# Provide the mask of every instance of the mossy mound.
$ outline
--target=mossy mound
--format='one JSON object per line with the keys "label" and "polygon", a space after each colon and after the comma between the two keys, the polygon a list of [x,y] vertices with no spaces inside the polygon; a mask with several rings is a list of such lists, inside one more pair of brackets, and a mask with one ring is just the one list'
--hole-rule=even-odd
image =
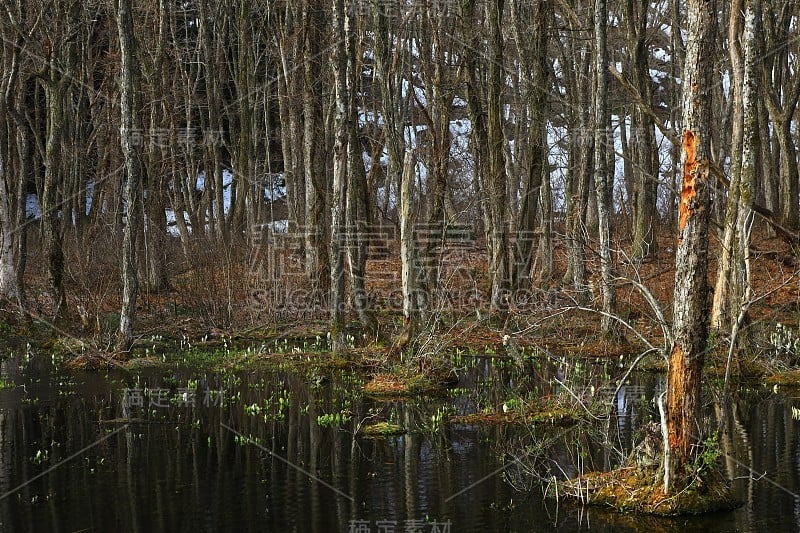
{"label": "mossy mound", "polygon": [[627,467],[608,472],[590,473],[562,484],[561,489],[567,497],[591,505],[611,507],[621,512],[635,512],[663,516],[696,515],[719,511],[732,510],[742,503],[734,497],[727,482],[721,478],[716,477],[703,483],[695,481],[681,490],[673,490],[668,496],[663,493],[663,486],[656,470],[651,468],[645,469],[634,467]]}
{"label": "mossy mound", "polygon": [[535,424],[559,426],[570,426],[576,423],[577,419],[574,414],[561,409],[555,409],[542,411],[522,412],[511,411],[509,412],[500,412],[476,413],[454,416],[449,419],[449,423],[464,425],[528,425]]}
{"label": "mossy mound", "polygon": [[385,422],[379,422],[362,428],[360,432],[366,436],[376,437],[387,436],[391,436],[405,434],[406,430],[402,427],[398,425]]}
{"label": "mossy mound", "polygon": [[458,425],[486,425],[491,426],[496,425],[521,424],[524,422],[522,417],[517,416],[513,413],[507,413],[491,412],[489,413],[474,413],[454,416],[449,419],[450,423]]}
{"label": "mossy mound", "polygon": [[365,384],[363,390],[365,394],[376,396],[407,396],[433,393],[443,388],[445,384],[440,378],[417,374],[389,373],[379,373],[374,375],[370,381]]}
{"label": "mossy mound", "polygon": [[167,364],[163,358],[157,357],[139,357],[128,360],[124,364],[125,367],[130,370],[135,370],[151,368],[159,368],[167,366]]}
{"label": "mossy mound", "polygon": [[800,387],[800,369],[796,369],[769,375],[766,379],[766,383],[772,385],[776,385],[796,388]]}

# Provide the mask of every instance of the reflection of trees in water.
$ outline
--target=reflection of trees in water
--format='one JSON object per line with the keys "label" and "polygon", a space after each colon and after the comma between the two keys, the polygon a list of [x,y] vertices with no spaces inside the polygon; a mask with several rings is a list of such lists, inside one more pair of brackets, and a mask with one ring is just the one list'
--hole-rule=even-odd
{"label": "reflection of trees in water", "polygon": [[[558,394],[574,400],[572,407],[580,418],[576,425],[566,428],[555,428],[544,425],[529,426],[511,440],[498,444],[498,453],[507,462],[516,462],[506,472],[507,479],[516,489],[529,490],[539,487],[555,491],[553,482],[572,478],[591,471],[606,471],[618,467],[627,461],[633,451],[645,445],[646,440],[651,447],[652,424],[656,417],[653,398],[663,390],[664,384],[663,376],[643,374],[615,387],[603,384],[613,380],[590,373],[568,383],[564,381]],[[565,375],[563,369],[557,367],[556,376]],[[593,407],[591,413],[583,412],[589,404]]]}
{"label": "reflection of trees in water", "polygon": [[[15,424],[16,412],[15,410],[0,409],[0,495],[3,495],[13,488],[12,483],[12,477],[13,443],[14,439],[13,434]],[[8,523],[5,509],[8,504],[0,500],[0,523]]]}
{"label": "reflection of trees in water", "polygon": [[[498,529],[488,504],[505,505],[525,498],[512,492],[513,487],[528,490],[591,470],[607,470],[620,464],[642,440],[641,427],[654,419],[653,397],[663,391],[663,376],[639,374],[606,403],[607,410],[570,428],[446,425],[431,432],[431,418],[444,406],[455,405],[457,414],[497,408],[512,397],[569,395],[567,388],[586,401],[598,395],[604,378],[593,369],[581,372],[560,362],[527,369],[527,376],[486,359],[460,385],[469,387],[454,398],[381,400],[359,397],[354,382],[339,375],[325,382],[287,373],[243,373],[237,386],[228,374],[199,379],[198,391],[227,389],[226,396],[242,395],[238,402],[213,408],[172,405],[166,409],[123,409],[121,392],[110,388],[106,376],[75,378],[84,396],[62,396],[47,378],[27,398],[41,397],[37,404],[21,404],[24,391],[3,391],[15,406],[0,408],[0,491],[5,492],[121,426],[103,422],[127,416],[142,420],[0,501],[2,527],[15,531],[50,529],[54,523],[68,529],[114,530],[120,522],[129,530],[216,529],[257,522],[267,528],[327,532],[346,528],[351,519],[396,520],[400,530],[407,519],[453,519],[454,526],[475,524]],[[724,425],[730,430],[720,438],[726,469],[748,506],[730,524],[743,529],[760,529],[766,516],[777,517],[787,527],[800,524],[800,501],[787,493],[800,491],[800,441],[791,414],[792,400],[765,392],[733,400]],[[375,440],[352,435],[358,423],[373,411],[412,430],[403,436]],[[243,407],[283,391],[291,395],[281,420],[276,409],[251,417]],[[351,501],[252,444],[239,443],[223,423],[258,441],[260,445],[353,497]],[[338,429],[318,425],[317,416],[346,409],[353,418]],[[163,377],[142,377],[142,386],[181,388],[192,375],[177,373],[166,386]],[[505,516],[530,516],[555,509],[527,502]],[[720,426],[719,401],[702,422],[709,427]],[[592,509],[592,517],[625,527],[625,518],[610,518]],[[50,457],[40,465],[31,460],[39,449],[47,449]],[[576,518],[560,509],[552,524]],[[642,386],[646,400],[636,400]],[[760,477],[764,473],[782,489]],[[504,474],[490,475],[504,465]]]}

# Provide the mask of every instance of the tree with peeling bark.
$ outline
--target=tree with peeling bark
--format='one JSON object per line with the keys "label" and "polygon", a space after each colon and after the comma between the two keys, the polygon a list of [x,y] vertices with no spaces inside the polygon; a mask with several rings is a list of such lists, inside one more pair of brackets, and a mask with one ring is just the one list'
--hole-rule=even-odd
{"label": "tree with peeling bark", "polygon": [[708,334],[708,233],[710,209],[711,117],[711,89],[713,82],[714,55],[707,52],[712,49],[716,32],[716,0],[691,0],[688,4],[688,34],[683,81],[682,184],[679,209],[679,229],[673,302],[673,343],[669,357],[667,392],[667,416],[668,446],[665,450],[665,494],[673,489],[682,490],[687,480],[687,468],[698,451],[703,429],[699,423],[701,399],[701,375]]}

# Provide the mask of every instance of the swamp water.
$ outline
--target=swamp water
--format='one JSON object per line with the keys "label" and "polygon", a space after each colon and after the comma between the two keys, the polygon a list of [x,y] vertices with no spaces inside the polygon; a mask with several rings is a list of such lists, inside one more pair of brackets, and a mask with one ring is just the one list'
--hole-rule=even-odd
{"label": "swamp water", "polygon": [[[523,377],[489,357],[464,357],[458,386],[440,396],[382,400],[362,395],[363,378],[350,371],[295,372],[286,370],[214,372],[187,368],[101,373],[59,371],[49,355],[3,359],[0,395],[0,531],[115,532],[183,531],[424,532],[592,530],[729,531],[800,530],[800,424],[792,415],[800,398],[766,389],[740,391],[728,414],[733,437],[722,439],[723,460],[738,497],[746,503],[735,511],[704,516],[664,519],[627,515],[544,499],[532,476],[573,475],[583,469],[609,468],[618,456],[613,449],[629,449],[641,423],[651,421],[654,395],[663,390],[663,378],[654,374],[636,374],[616,397],[609,388],[607,400],[617,406],[609,420],[578,427],[449,424],[448,416],[513,409],[521,391],[554,396],[567,393],[562,384],[582,397],[589,391],[602,398],[603,386],[625,370],[616,367],[588,370],[577,363],[539,364]],[[381,420],[408,428],[408,434],[368,438],[356,430]],[[709,406],[710,424],[716,424],[713,406]]]}

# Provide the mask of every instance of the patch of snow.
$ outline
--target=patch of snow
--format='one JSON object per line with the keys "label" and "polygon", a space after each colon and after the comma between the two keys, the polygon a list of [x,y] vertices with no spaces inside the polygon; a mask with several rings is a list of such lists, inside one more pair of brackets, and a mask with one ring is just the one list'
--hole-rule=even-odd
{"label": "patch of snow", "polygon": [[427,194],[427,184],[428,170],[426,165],[421,161],[417,160],[416,165],[417,185],[419,194],[423,195]]}
{"label": "patch of snow", "polygon": [[278,220],[263,224],[264,226],[270,229],[274,233],[288,233],[288,220]]}
{"label": "patch of snow", "polygon": [[664,72],[660,70],[654,69],[650,68],[652,69],[649,69],[649,73],[651,78],[654,82],[659,83],[665,78],[668,76],[668,73]]}
{"label": "patch of snow", "polygon": [[94,196],[95,184],[95,179],[89,179],[86,184],[85,190],[86,198],[86,202],[85,215],[87,216],[90,214]]}
{"label": "patch of snow", "polygon": [[37,193],[31,193],[26,196],[26,219],[32,219],[37,220],[41,219],[42,213]]}
{"label": "patch of snow", "polygon": [[[176,218],[175,213],[173,209],[165,209],[165,216],[167,224],[167,233],[172,237],[176,237],[176,238],[180,236],[179,230],[176,223]],[[192,230],[189,215],[188,213],[184,212],[184,219],[186,223],[189,234]]]}
{"label": "patch of snow", "polygon": [[379,126],[384,126],[385,122],[382,113],[374,111],[358,111],[358,124],[362,127],[370,123],[373,123]]}
{"label": "patch of snow", "polygon": [[668,64],[671,60],[671,54],[666,50],[660,47],[655,47],[651,53],[653,58],[657,60]]}
{"label": "patch of snow", "polygon": [[[398,200],[394,188],[391,184],[389,188],[388,209],[394,209],[398,204]],[[382,186],[376,189],[376,196],[378,203],[382,205],[386,199],[386,187]]]}
{"label": "patch of snow", "polygon": [[416,98],[422,106],[427,106],[427,99],[425,90],[421,87],[413,86]]}

